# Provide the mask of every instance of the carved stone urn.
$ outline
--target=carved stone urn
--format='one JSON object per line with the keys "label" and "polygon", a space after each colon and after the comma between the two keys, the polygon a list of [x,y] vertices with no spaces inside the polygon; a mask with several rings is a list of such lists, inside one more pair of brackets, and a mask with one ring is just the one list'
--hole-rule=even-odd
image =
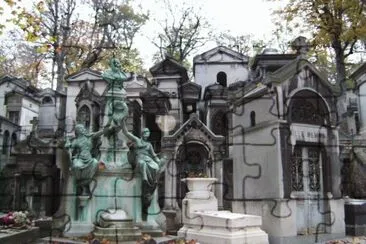
{"label": "carved stone urn", "polygon": [[186,198],[200,199],[201,198],[214,197],[213,193],[212,192],[212,188],[213,184],[218,180],[215,178],[206,178],[195,177],[191,178],[186,178],[181,181],[186,183],[189,190],[190,191],[186,194]]}
{"label": "carved stone urn", "polygon": [[217,181],[217,179],[215,178],[209,178],[197,177],[194,177],[190,178],[186,178],[181,180],[186,183],[189,190],[190,191],[211,191],[213,183]]}

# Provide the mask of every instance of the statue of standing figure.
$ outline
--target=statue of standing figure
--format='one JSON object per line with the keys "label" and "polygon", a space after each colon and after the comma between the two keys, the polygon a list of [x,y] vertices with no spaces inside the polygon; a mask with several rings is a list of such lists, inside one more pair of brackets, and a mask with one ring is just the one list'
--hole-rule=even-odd
{"label": "statue of standing figure", "polygon": [[75,127],[75,137],[71,142],[67,137],[64,147],[68,149],[69,151],[71,162],[71,170],[75,178],[77,189],[77,195],[81,195],[90,196],[91,194],[90,188],[90,184],[98,168],[98,160],[92,156],[91,152],[93,148],[93,139],[107,133],[107,129],[92,133],[88,133],[85,128],[83,124],[77,124]]}
{"label": "statue of standing figure", "polygon": [[141,175],[142,183],[141,199],[142,203],[142,220],[145,221],[147,220],[148,210],[152,200],[154,192],[157,186],[160,175],[164,168],[165,162],[165,158],[160,159],[154,151],[152,144],[148,140],[150,134],[150,130],[144,127],[141,138],[134,136],[132,133],[128,132],[125,120],[122,120],[121,126],[123,132],[127,138],[134,142],[133,151],[132,149],[134,155],[132,164],[135,165],[136,169]]}
{"label": "statue of standing figure", "polygon": [[106,71],[102,74],[102,78],[108,82],[107,93],[108,98],[107,105],[107,110],[108,120],[105,127],[114,126],[112,125],[119,126],[122,119],[128,115],[128,107],[126,103],[124,98],[126,93],[123,87],[123,83],[127,78],[126,74],[121,70],[121,65],[117,58],[112,58],[110,61],[110,69]]}
{"label": "statue of standing figure", "polygon": [[110,67],[111,68],[102,73],[102,78],[108,82],[108,86],[107,90],[112,92],[116,92],[116,93],[123,89],[123,84],[124,82],[127,78],[126,74],[121,70],[121,65],[118,59],[114,58],[112,58],[109,63]]}

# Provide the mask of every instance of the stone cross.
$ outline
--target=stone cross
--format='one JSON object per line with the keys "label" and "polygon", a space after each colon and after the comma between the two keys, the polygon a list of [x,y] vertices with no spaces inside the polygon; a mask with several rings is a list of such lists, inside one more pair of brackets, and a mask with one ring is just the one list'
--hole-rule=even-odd
{"label": "stone cross", "polygon": [[29,121],[30,123],[31,125],[32,123],[32,131],[36,131],[37,130],[39,119],[38,121],[37,117],[33,117],[33,119]]}
{"label": "stone cross", "polygon": [[308,43],[306,38],[302,36],[299,36],[292,42],[291,47],[298,52],[296,53],[304,56],[309,51],[309,47],[310,47],[309,43]]}

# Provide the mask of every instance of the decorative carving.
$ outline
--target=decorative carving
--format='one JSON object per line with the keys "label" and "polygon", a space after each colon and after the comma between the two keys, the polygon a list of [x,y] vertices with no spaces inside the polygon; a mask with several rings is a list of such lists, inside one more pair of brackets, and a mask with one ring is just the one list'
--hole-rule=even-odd
{"label": "decorative carving", "polygon": [[295,147],[294,152],[292,157],[291,170],[291,186],[293,191],[302,191],[304,190],[303,179],[303,169],[302,152],[302,148],[298,147]]}
{"label": "decorative carving", "polygon": [[312,191],[319,191],[320,189],[320,169],[319,160],[320,152],[319,148],[308,148],[308,155],[309,175],[309,190]]}
{"label": "decorative carving", "polygon": [[[305,191],[318,192],[321,190],[320,173],[321,175],[320,166],[320,159],[321,149],[315,146],[313,147],[300,147],[296,146],[293,154],[291,168],[291,183],[293,191]],[[302,154],[304,149],[306,153]],[[304,155],[308,155],[305,157],[304,159]],[[306,171],[304,176],[304,170]]]}

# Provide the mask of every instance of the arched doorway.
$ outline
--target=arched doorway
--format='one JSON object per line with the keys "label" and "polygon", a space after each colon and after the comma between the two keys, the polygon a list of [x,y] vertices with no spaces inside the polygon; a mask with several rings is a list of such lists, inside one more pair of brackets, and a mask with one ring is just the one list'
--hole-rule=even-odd
{"label": "arched doorway", "polygon": [[208,166],[209,153],[207,147],[203,144],[199,142],[193,142],[184,144],[179,147],[176,161],[177,173],[177,182],[176,187],[177,197],[177,201],[180,208],[182,207],[182,200],[187,192],[187,187],[185,183],[180,180],[189,176],[198,175],[212,175],[211,169]]}
{"label": "arched doorway", "polygon": [[327,182],[330,176],[329,167],[330,161],[328,160],[329,156],[328,147],[327,133],[330,123],[330,113],[327,105],[324,100],[320,95],[313,91],[304,89],[298,92],[292,96],[289,105],[288,121],[291,126],[292,150],[289,168],[290,168],[289,181],[290,184],[291,198],[296,199],[296,216],[297,234],[302,235],[321,233],[326,231],[325,224],[319,225],[319,223],[329,223],[328,216],[323,214],[328,208],[328,203],[326,199],[326,194],[331,191]]}

